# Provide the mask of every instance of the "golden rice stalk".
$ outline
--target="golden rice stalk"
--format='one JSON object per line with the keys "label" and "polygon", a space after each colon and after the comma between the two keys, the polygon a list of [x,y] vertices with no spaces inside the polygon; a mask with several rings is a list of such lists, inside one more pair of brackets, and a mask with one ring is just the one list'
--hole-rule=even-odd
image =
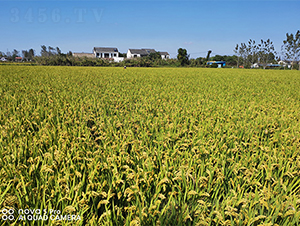
{"label": "golden rice stalk", "polygon": [[109,202],[108,200],[102,200],[98,203],[97,208],[98,210],[102,204],[106,205],[110,203]]}
{"label": "golden rice stalk", "polygon": [[66,213],[70,213],[68,214],[76,212],[76,208],[72,206],[68,206],[64,208],[63,212]]}
{"label": "golden rice stalk", "polygon": [[159,198],[162,200],[167,198],[162,194],[159,194],[158,197]]}
{"label": "golden rice stalk", "polygon": [[296,211],[292,209],[293,210],[289,210],[283,215],[284,219],[285,217],[295,215]]}
{"label": "golden rice stalk", "polygon": [[197,195],[198,193],[196,191],[192,190],[188,192],[188,195]]}
{"label": "golden rice stalk", "polygon": [[258,215],[260,216],[256,217],[250,221],[250,225],[251,225],[257,222],[258,221],[262,220],[260,219],[264,219],[267,217],[263,215]]}

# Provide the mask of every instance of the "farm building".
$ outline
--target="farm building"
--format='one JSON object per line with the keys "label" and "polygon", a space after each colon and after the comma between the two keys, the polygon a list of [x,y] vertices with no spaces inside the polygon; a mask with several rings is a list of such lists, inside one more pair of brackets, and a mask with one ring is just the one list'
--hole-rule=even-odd
{"label": "farm building", "polygon": [[[93,53],[73,53],[73,56],[76,57],[98,58],[101,59],[109,59],[111,62],[112,60],[115,62],[120,62],[124,60],[124,57],[119,57],[119,52],[117,48],[113,47],[94,47],[93,49]],[[142,57],[150,55],[152,53],[156,53],[157,51],[154,49],[142,48],[144,49],[128,49],[127,54],[127,58],[129,59]],[[159,53],[162,59],[170,59],[170,56],[168,52],[157,52]]]}
{"label": "farm building", "polygon": [[278,60],[278,64],[282,65],[280,66],[291,68],[291,62],[287,61],[281,61],[283,60],[279,61]]}
{"label": "farm building", "polygon": [[161,56],[162,59],[170,59],[170,56],[168,52],[159,52]]}
{"label": "farm building", "polygon": [[209,61],[208,60],[207,65],[211,65],[215,63],[216,64],[217,64],[219,68],[223,67],[227,64],[226,63],[225,61]]}
{"label": "farm building", "polygon": [[22,61],[22,57],[15,57],[15,61]]}
{"label": "farm building", "polygon": [[119,57],[119,53],[117,48],[111,47],[94,47],[93,51],[96,58],[99,58],[112,59],[116,62],[120,62],[124,60],[124,57]]}
{"label": "farm building", "polygon": [[282,67],[282,65],[278,64],[274,64],[270,63],[272,64],[268,64],[265,66],[273,68],[278,67]]}
{"label": "farm building", "polygon": [[95,58],[95,54],[91,53],[73,53],[73,56],[76,57],[84,57],[91,58]]}
{"label": "farm building", "polygon": [[117,48],[107,47],[94,47],[93,51],[96,58],[108,58],[119,57],[119,53]]}
{"label": "farm building", "polygon": [[141,49],[147,52],[147,54],[154,53],[156,52],[155,49]]}
{"label": "farm building", "polygon": [[152,52],[156,53],[154,52],[157,52],[153,49],[128,49],[127,53],[127,57],[128,59],[140,57],[147,56]]}
{"label": "farm building", "polygon": [[272,68],[281,67],[284,65],[278,64],[271,64],[273,63],[265,64],[255,63],[251,65],[251,68],[267,67]]}
{"label": "farm building", "polygon": [[[156,53],[156,50],[154,49],[128,49],[127,53],[127,57],[128,59],[142,57],[147,56],[151,53]],[[170,55],[166,52],[159,52],[163,60],[164,59],[169,59],[170,57]]]}

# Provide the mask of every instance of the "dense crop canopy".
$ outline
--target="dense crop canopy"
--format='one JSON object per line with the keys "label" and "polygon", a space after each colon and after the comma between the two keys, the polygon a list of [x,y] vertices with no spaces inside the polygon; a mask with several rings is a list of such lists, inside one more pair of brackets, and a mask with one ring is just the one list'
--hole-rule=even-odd
{"label": "dense crop canopy", "polygon": [[[297,225],[300,215],[300,75],[298,71],[284,71],[217,69],[193,69],[111,68],[0,66],[0,209],[54,209],[82,216],[80,221],[53,221],[49,224],[78,225],[257,225],[264,223],[283,225]],[[47,222],[37,221],[36,226]]]}

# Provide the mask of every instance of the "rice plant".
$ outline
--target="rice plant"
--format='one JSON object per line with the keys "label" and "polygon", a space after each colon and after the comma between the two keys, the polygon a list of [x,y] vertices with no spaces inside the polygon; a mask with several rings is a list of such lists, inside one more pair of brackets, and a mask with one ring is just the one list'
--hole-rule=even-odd
{"label": "rice plant", "polygon": [[[300,91],[300,75],[298,71],[284,71],[180,68],[110,68],[17,66],[0,66],[0,211],[0,225],[298,225],[300,216]],[[20,210],[60,210],[62,216],[80,216],[80,220],[59,218],[44,220],[20,220]],[[3,220],[3,210],[14,209],[14,220]]]}

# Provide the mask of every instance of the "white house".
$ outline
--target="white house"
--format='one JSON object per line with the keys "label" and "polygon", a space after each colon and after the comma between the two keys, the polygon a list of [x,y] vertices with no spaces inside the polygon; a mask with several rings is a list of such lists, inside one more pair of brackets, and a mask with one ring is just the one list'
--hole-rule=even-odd
{"label": "white house", "polygon": [[155,50],[153,49],[128,49],[127,53],[127,57],[128,59],[140,57],[146,56],[150,54],[151,52],[155,52]]}
{"label": "white house", "polygon": [[119,53],[117,48],[111,47],[94,47],[93,51],[96,58],[105,58],[112,59],[116,62],[120,62],[124,60],[124,57],[119,57]]}
{"label": "white house", "polygon": [[170,59],[170,56],[168,52],[159,52],[161,56],[162,59]]}
{"label": "white house", "polygon": [[291,68],[291,63],[289,62],[284,61],[280,60],[282,61],[278,61],[278,64],[283,65],[281,66],[285,67],[288,66],[286,67]]}
{"label": "white house", "polygon": [[0,60],[1,61],[5,62],[6,61],[8,60],[4,57],[3,56]]}
{"label": "white house", "polygon": [[103,47],[94,47],[93,51],[95,55],[96,58],[108,58],[119,57],[119,53],[117,48]]}
{"label": "white house", "polygon": [[[141,57],[150,55],[150,53],[156,53],[156,50],[154,49],[128,49],[127,54],[127,58],[129,59]],[[163,60],[164,59],[169,59],[170,57],[170,55],[166,52],[159,52]]]}
{"label": "white house", "polygon": [[251,68],[259,68],[259,64],[257,63],[255,63],[251,65]]}

